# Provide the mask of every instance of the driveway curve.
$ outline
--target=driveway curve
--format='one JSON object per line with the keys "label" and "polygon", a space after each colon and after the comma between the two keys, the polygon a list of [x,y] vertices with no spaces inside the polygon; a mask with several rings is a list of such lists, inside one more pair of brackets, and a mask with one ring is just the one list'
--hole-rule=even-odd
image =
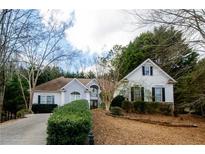
{"label": "driveway curve", "polygon": [[0,145],[45,145],[46,143],[46,139],[47,135],[46,131],[47,127],[47,121],[50,115],[51,114],[30,114],[32,115],[27,115],[26,118],[21,119],[13,120],[0,124]]}

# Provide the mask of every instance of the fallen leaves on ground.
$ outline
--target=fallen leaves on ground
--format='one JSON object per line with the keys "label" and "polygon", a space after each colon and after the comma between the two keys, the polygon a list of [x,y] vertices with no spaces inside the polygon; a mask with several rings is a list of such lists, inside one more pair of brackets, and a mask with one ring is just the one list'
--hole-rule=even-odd
{"label": "fallen leaves on ground", "polygon": [[159,115],[139,115],[133,114],[130,116],[140,116],[143,118],[147,118],[155,120],[168,121],[172,121],[177,122],[184,121],[197,124],[198,126],[197,128],[177,127],[170,127],[140,122],[126,119],[117,118],[110,116],[106,115],[104,110],[98,109],[94,109],[96,110],[92,110],[93,114],[93,129],[95,144],[121,144],[119,145],[125,144],[134,145],[138,144],[142,145],[147,144],[205,144],[205,119],[195,117],[188,115],[184,115],[179,117],[175,117]]}

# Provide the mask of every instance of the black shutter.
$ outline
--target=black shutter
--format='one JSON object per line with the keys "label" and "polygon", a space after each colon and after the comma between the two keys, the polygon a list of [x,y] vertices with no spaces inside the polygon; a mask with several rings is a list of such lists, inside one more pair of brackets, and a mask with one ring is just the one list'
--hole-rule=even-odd
{"label": "black shutter", "polygon": [[54,104],[54,96],[52,96],[52,104]]}
{"label": "black shutter", "polygon": [[40,95],[38,95],[38,104],[40,104]]}
{"label": "black shutter", "polygon": [[165,88],[162,88],[162,101],[165,102]]}
{"label": "black shutter", "polygon": [[154,67],[150,66],[150,74],[152,77],[153,73],[153,68]]}
{"label": "black shutter", "polygon": [[144,87],[141,87],[141,98],[143,102],[144,100]]}
{"label": "black shutter", "polygon": [[134,101],[134,87],[131,87],[131,101]]}
{"label": "black shutter", "polygon": [[152,87],[152,101],[155,102],[155,89],[156,88]]}
{"label": "black shutter", "polygon": [[145,68],[146,67],[142,66],[142,71],[143,77],[145,74]]}

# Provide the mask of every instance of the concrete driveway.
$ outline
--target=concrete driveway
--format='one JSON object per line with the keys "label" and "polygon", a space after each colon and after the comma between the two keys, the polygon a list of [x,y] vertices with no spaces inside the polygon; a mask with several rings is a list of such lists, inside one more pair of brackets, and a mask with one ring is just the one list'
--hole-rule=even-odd
{"label": "concrete driveway", "polygon": [[46,139],[47,135],[46,131],[47,127],[47,121],[50,115],[51,114],[33,114],[31,115],[27,115],[26,118],[21,119],[13,120],[0,124],[0,145],[27,145],[45,145],[46,143]]}

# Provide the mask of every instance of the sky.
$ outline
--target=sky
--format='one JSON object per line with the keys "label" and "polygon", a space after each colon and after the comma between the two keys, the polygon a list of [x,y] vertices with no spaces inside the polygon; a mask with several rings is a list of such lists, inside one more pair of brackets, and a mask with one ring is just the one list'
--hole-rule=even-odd
{"label": "sky", "polygon": [[147,27],[136,29],[136,25],[133,24],[134,18],[128,12],[127,10],[111,9],[79,9],[52,10],[40,9],[40,14],[44,19],[46,21],[50,21],[60,26],[64,22],[71,22],[72,24],[66,29],[65,36],[65,40],[69,47],[68,50],[78,51],[78,56],[73,59],[72,65],[65,63],[60,65],[64,70],[73,72],[80,71],[88,72],[90,70],[95,70],[95,61],[96,57],[100,56],[111,49],[115,45],[121,45],[125,46],[136,37],[140,35],[140,33],[145,32],[152,29],[149,27]]}
{"label": "sky", "polygon": [[131,41],[144,30],[142,29],[135,30],[135,24],[132,24],[133,19],[131,15],[129,14],[127,10],[108,9],[98,10],[91,9],[91,10],[87,9],[65,10],[49,10],[43,9],[45,10],[40,10],[40,15],[47,21],[51,20],[60,26],[64,22],[72,22],[72,25],[68,27],[65,33],[65,37],[67,42],[72,50],[75,50],[79,52],[78,57],[73,60],[75,65],[72,66],[72,68],[67,68],[68,64],[64,64],[64,69],[71,71],[86,71],[93,70],[95,63],[95,58],[110,50],[115,44],[122,45],[127,45]]}

